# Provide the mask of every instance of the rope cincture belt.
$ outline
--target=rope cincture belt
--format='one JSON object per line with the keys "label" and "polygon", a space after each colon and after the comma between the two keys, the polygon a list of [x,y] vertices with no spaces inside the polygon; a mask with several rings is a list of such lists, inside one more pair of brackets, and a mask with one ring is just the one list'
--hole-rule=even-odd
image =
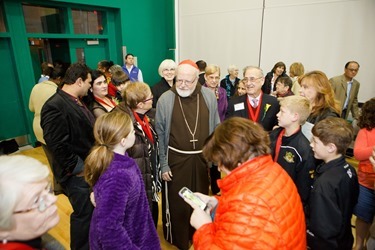
{"label": "rope cincture belt", "polygon": [[170,238],[170,243],[173,244],[172,231],[172,226],[170,218],[169,202],[168,189],[168,185],[166,180],[165,182],[165,186],[166,204],[166,212],[165,210],[166,216],[166,225],[167,233],[166,240],[168,241]]}
{"label": "rope cincture belt", "polygon": [[170,146],[167,147],[173,151],[183,154],[198,154],[202,153],[202,150],[188,151],[180,150]]}

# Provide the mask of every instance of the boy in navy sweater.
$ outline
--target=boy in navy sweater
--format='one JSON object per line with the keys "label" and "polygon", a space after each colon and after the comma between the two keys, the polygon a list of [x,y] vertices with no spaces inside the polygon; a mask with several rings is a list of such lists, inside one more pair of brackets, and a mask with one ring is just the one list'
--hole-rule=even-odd
{"label": "boy in navy sweater", "polygon": [[310,249],[317,249],[321,250],[328,249],[332,250],[334,249],[347,250],[352,249],[354,239],[351,230],[351,220],[353,209],[357,202],[359,188],[357,175],[355,169],[346,162],[344,155],[353,138],[353,129],[344,119],[329,117],[317,123],[312,130],[313,138],[311,144],[315,158],[323,160],[325,162],[316,168],[316,174],[309,202],[309,210],[307,222],[307,238]]}

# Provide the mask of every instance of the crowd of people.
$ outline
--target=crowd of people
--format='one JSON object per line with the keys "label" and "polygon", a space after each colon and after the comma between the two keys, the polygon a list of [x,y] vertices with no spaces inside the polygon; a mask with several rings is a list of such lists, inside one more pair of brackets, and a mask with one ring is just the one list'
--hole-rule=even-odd
{"label": "crowd of people", "polygon": [[[36,137],[42,146],[52,170],[54,192],[67,195],[73,208],[70,225],[71,249],[160,249],[160,242],[156,233],[160,201],[162,210],[162,222],[164,238],[179,249],[189,249],[193,244],[195,249],[332,249],[352,249],[354,240],[351,230],[351,219],[353,214],[357,215],[355,249],[363,249],[375,214],[375,159],[375,98],[368,100],[359,112],[358,95],[360,84],[355,78],[360,66],[353,60],[344,65],[344,74],[329,79],[324,72],[316,70],[305,73],[301,62],[291,63],[288,76],[286,64],[278,61],[267,75],[257,66],[245,66],[241,78],[238,66],[231,64],[227,70],[228,74],[222,78],[220,66],[202,61],[183,60],[179,64],[170,59],[163,60],[158,69],[161,80],[151,87],[143,81],[142,71],[134,65],[134,54],[127,54],[123,67],[106,60],[98,62],[97,69],[91,69],[81,63],[74,63],[65,71],[60,66],[46,67],[42,81],[35,85],[30,96],[30,110],[35,113],[33,127]],[[29,209],[18,209],[25,200],[17,193],[13,201],[0,202],[0,238],[3,244],[33,242],[57,223],[55,201],[52,195],[40,192],[36,204],[29,204]],[[44,228],[26,236],[14,230],[14,223],[21,223],[17,216],[34,211],[38,207],[40,214],[52,209]],[[23,159],[1,156],[0,161],[0,197],[2,201],[7,172],[2,169]],[[189,199],[180,197],[179,191],[185,186],[207,205],[204,209]],[[358,171],[345,161],[345,154],[354,139],[354,157],[359,161]],[[42,176],[33,176],[28,182],[44,183],[45,172]],[[24,166],[31,169],[36,163],[31,161]],[[370,237],[367,244],[374,244],[375,240]],[[358,126],[358,136],[352,126]]]}

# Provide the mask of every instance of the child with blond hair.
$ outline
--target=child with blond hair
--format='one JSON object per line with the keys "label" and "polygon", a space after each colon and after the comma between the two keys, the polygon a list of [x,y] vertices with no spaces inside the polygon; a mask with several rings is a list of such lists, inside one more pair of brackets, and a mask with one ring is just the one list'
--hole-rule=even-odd
{"label": "child with blond hair", "polygon": [[272,156],[275,162],[279,163],[294,181],[302,201],[304,208],[306,207],[311,188],[315,166],[315,162],[309,141],[302,133],[301,127],[305,122],[310,113],[310,103],[307,98],[300,96],[288,96],[281,99],[280,104],[281,105],[279,113],[277,115],[278,123],[279,127],[270,132]]}
{"label": "child with blond hair", "polygon": [[133,159],[129,157],[126,151],[134,145],[135,137],[132,121],[128,114],[120,112],[111,112],[98,117],[94,126],[94,135],[96,142],[85,162],[85,178],[88,183],[93,189],[96,206],[93,213],[90,226],[89,242],[92,249],[160,249],[160,244],[149,208],[141,173],[137,165]]}

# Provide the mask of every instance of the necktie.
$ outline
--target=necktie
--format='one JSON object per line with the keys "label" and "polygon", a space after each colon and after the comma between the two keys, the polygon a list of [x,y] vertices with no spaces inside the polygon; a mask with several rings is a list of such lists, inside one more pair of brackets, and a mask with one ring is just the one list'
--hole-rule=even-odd
{"label": "necktie", "polygon": [[253,108],[256,108],[258,105],[258,100],[255,98],[253,99],[252,100],[253,106],[252,104]]}
{"label": "necktie", "polygon": [[348,101],[349,101],[350,93],[352,85],[352,81],[351,81],[347,83],[347,90],[345,102],[344,101],[343,109],[347,109]]}

